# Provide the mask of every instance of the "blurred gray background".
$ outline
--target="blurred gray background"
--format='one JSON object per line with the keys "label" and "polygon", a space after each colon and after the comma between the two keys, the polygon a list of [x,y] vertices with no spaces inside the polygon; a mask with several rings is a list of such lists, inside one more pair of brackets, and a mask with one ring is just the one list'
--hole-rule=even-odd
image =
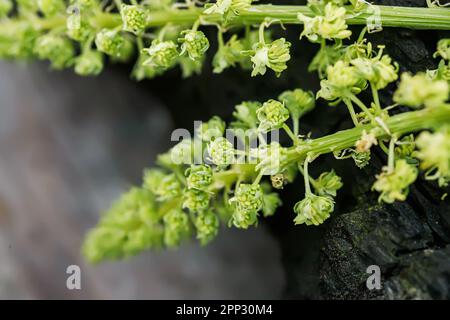
{"label": "blurred gray background", "polygon": [[[97,78],[80,78],[69,72],[52,72],[43,64],[22,65],[0,62],[0,299],[70,298],[129,299],[259,299],[280,298],[284,284],[278,245],[263,225],[247,231],[224,228],[217,239],[209,246],[202,248],[194,242],[174,251],[155,253],[147,252],[129,260],[93,266],[86,265],[79,253],[84,234],[97,222],[99,213],[107,208],[116,197],[133,183],[138,183],[143,168],[151,166],[156,155],[169,147],[169,138],[173,125],[169,114],[164,105],[152,96],[151,89],[143,90],[123,73],[107,71]],[[82,274],[82,290],[66,290],[66,267],[73,264],[80,265]]]}

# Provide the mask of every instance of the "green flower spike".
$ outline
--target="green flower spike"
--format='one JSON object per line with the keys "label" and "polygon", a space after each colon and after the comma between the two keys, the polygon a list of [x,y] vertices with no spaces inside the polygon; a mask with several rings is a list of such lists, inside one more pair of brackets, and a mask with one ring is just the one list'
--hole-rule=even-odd
{"label": "green flower spike", "polygon": [[256,111],[259,122],[259,129],[266,132],[272,130],[281,128],[289,117],[289,112],[287,108],[281,102],[271,99],[267,101]]}
{"label": "green flower spike", "polygon": [[268,44],[260,42],[256,43],[251,50],[242,52],[251,56],[251,61],[253,64],[253,70],[251,74],[252,76],[261,75],[265,75],[267,68],[271,69],[275,72],[276,76],[280,76],[281,72],[287,69],[286,63],[290,60],[290,54],[289,50],[291,43],[287,41],[283,38],[280,38]]}
{"label": "green flower spike", "polygon": [[419,107],[423,105],[426,107],[438,107],[444,103],[449,97],[450,88],[448,82],[443,80],[434,80],[430,78],[424,73],[419,73],[413,76],[408,73],[403,73],[401,77],[401,82],[393,97],[394,101],[400,104],[412,107]]}
{"label": "green flower spike", "polygon": [[181,50],[180,55],[186,54],[193,60],[200,60],[209,48],[209,42],[207,38],[202,31],[194,30],[185,30],[180,33],[182,37],[178,39],[178,42],[181,43]]}
{"label": "green flower spike", "polygon": [[204,191],[199,190],[195,189],[189,189],[191,190],[186,190],[183,195],[183,208],[185,208],[194,213],[199,213],[204,211],[208,208],[210,199],[210,194]]}
{"label": "green flower spike", "polygon": [[335,197],[337,192],[343,185],[341,177],[340,177],[336,174],[334,170],[331,171],[322,173],[316,181],[317,182],[313,185],[318,194],[322,196],[330,196]]}
{"label": "green flower spike", "polygon": [[163,218],[165,228],[164,233],[164,242],[167,247],[171,248],[178,247],[183,240],[189,237],[191,232],[191,228],[188,215],[182,211],[174,209],[174,210],[168,212]]}
{"label": "green flower spike", "polygon": [[343,39],[351,37],[351,31],[347,29],[346,18],[346,8],[334,5],[331,1],[325,5],[325,6],[323,15],[318,15],[314,17],[308,17],[300,13],[298,14],[298,18],[304,25],[304,29],[300,37],[306,36],[311,42],[317,42],[321,39],[325,39],[329,40],[334,39]]}
{"label": "green flower spike", "polygon": [[221,166],[225,166],[234,163],[235,157],[235,150],[232,143],[230,143],[227,139],[223,137],[219,137],[209,143],[208,148],[208,152],[211,158],[211,161],[216,165]]}
{"label": "green flower spike", "polygon": [[72,44],[70,40],[63,36],[51,34],[47,34],[42,36],[37,39],[35,44],[34,51],[40,59],[46,59],[50,61],[52,68],[57,69],[62,69],[70,66],[73,64],[75,51]]}
{"label": "green flower spike", "polygon": [[150,191],[140,188],[132,188],[113,204],[110,210],[104,214],[99,224],[96,228],[89,232],[83,246],[83,252],[89,261],[94,263],[109,259],[117,259],[134,255],[144,250],[161,248],[163,245],[163,227],[160,222],[160,218],[156,209],[153,196]]}
{"label": "green flower spike", "polygon": [[316,226],[322,224],[325,220],[329,218],[334,209],[334,201],[331,197],[327,196],[318,196],[311,193],[307,193],[304,199],[296,203],[294,207],[294,211],[297,215],[294,220],[294,222],[297,226],[299,224],[314,225]]}
{"label": "green flower spike", "polygon": [[416,155],[421,161],[420,167],[428,171],[424,174],[428,180],[438,180],[440,187],[447,186],[450,180],[450,126],[445,126],[433,133],[427,132],[422,132],[416,140],[416,144],[419,150]]}
{"label": "green flower spike", "polygon": [[384,167],[382,173],[376,176],[377,179],[373,185],[372,189],[380,192],[379,201],[382,201],[386,203],[392,203],[397,200],[404,201],[409,193],[409,186],[417,179],[418,171],[416,167],[410,164],[404,159],[395,160],[395,166],[392,171],[388,167]]}
{"label": "green flower spike", "polygon": [[219,229],[219,218],[215,214],[210,211],[206,211],[206,212],[198,214],[195,219],[194,224],[197,230],[197,238],[200,242],[201,245],[206,245],[217,236]]}
{"label": "green flower spike", "polygon": [[129,32],[139,35],[145,31],[148,15],[147,11],[144,7],[137,5],[130,5],[122,4],[120,12],[123,24],[122,29]]}
{"label": "green flower spike", "polygon": [[211,184],[213,179],[213,175],[212,168],[207,165],[193,165],[188,169],[186,171],[188,189],[189,188],[200,190],[204,190]]}
{"label": "green flower spike", "polygon": [[168,69],[175,65],[179,55],[178,53],[177,46],[173,41],[161,41],[156,39],[152,41],[152,43],[150,47],[142,50],[149,56],[142,64],[152,66],[157,68]]}

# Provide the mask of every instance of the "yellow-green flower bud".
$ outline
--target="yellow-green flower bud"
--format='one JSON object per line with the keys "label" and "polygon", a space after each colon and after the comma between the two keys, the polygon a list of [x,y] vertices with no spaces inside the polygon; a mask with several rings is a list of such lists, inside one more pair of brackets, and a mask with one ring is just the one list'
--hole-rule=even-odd
{"label": "yellow-green flower bud", "polygon": [[198,134],[200,138],[201,139],[206,142],[208,142],[215,138],[222,137],[225,131],[225,123],[220,117],[214,116],[208,122],[204,123],[202,123],[198,130]]}
{"label": "yellow-green flower bud", "polygon": [[277,76],[280,76],[281,72],[288,68],[286,64],[290,59],[290,49],[291,43],[285,40],[284,38],[280,38],[268,44],[259,43],[255,43],[252,50],[242,52],[251,56],[251,61],[253,64],[253,70],[251,75],[255,76],[259,74],[263,75],[266,73],[267,67],[273,70]]}
{"label": "yellow-green flower bud", "polygon": [[204,190],[212,183],[213,175],[212,168],[207,165],[193,165],[188,169],[186,171],[188,189],[189,188],[200,190]]}
{"label": "yellow-green flower bud", "polygon": [[439,186],[447,186],[450,179],[450,126],[445,126],[433,133],[427,132],[422,132],[416,140],[416,144],[419,150],[416,155],[421,161],[420,166],[427,171],[426,178],[430,180],[438,180]]}
{"label": "yellow-green flower bud", "polygon": [[297,226],[299,224],[314,225],[316,226],[322,224],[325,220],[329,218],[334,209],[334,201],[331,197],[327,196],[318,196],[310,193],[305,196],[304,199],[296,203],[294,207],[294,211],[297,215],[294,220],[294,222]]}
{"label": "yellow-green flower bud", "polygon": [[409,193],[409,186],[417,179],[418,171],[416,167],[410,164],[404,159],[395,160],[395,168],[391,171],[386,167],[383,168],[383,172],[375,177],[378,178],[373,185],[372,189],[380,192],[379,201],[382,201],[386,203],[392,203],[397,200],[404,201]]}
{"label": "yellow-green flower bud", "polygon": [[150,48],[144,49],[142,50],[148,55],[148,59],[143,62],[144,65],[149,65],[154,67],[166,69],[170,68],[175,65],[178,57],[177,45],[172,41],[167,41],[153,40]]}
{"label": "yellow-green flower bud", "polygon": [[194,75],[200,75],[202,71],[204,59],[204,57],[197,60],[193,60],[191,59],[187,56],[180,56],[178,59],[178,63],[180,67],[182,73],[182,77],[183,79],[188,78]]}
{"label": "yellow-green flower bud", "polygon": [[413,134],[404,137],[399,141],[398,141],[396,146],[394,150],[395,152],[395,156],[401,158],[411,157],[413,153],[415,150],[415,142]]}
{"label": "yellow-green flower bud", "polygon": [[238,15],[240,11],[245,10],[246,10],[250,7],[253,0],[217,0],[214,4],[210,5],[208,4],[203,12],[203,13],[208,15],[211,14],[220,14],[222,15],[226,14],[230,12],[230,10],[234,13]]}
{"label": "yellow-green flower bud", "polygon": [[268,131],[276,129],[281,128],[285,122],[289,117],[289,112],[287,108],[281,102],[271,99],[267,101],[256,111],[259,122],[259,129],[263,131]]}
{"label": "yellow-green flower bud", "polygon": [[91,50],[87,50],[81,55],[75,59],[75,67],[74,69],[76,73],[82,76],[94,76],[100,74],[103,69],[104,64],[103,61],[103,54],[100,52]]}
{"label": "yellow-green flower bud", "polygon": [[199,213],[204,211],[208,208],[211,195],[207,192],[195,189],[189,189],[184,192],[183,197],[183,208],[185,208],[194,213]]}
{"label": "yellow-green flower bud", "polygon": [[209,42],[207,38],[202,31],[195,30],[185,30],[181,32],[181,38],[178,39],[179,43],[181,43],[181,50],[180,55],[187,54],[192,60],[196,60],[201,59],[206,52],[209,48]]}
{"label": "yellow-green flower bud", "polygon": [[123,52],[122,52],[126,42],[123,36],[116,30],[103,29],[96,34],[95,43],[98,50],[110,56],[120,58]]}
{"label": "yellow-green flower bud", "polygon": [[313,185],[318,194],[324,196],[326,195],[334,197],[336,196],[336,191],[343,187],[342,179],[336,174],[334,170],[330,170],[332,171],[322,173],[316,181],[317,182]]}
{"label": "yellow-green flower bud", "polygon": [[408,73],[403,73],[401,77],[401,82],[393,97],[394,101],[400,104],[412,107],[419,107],[423,105],[426,107],[438,107],[444,103],[448,99],[450,90],[448,82],[443,80],[435,80],[431,79],[424,73],[419,73],[413,76]]}
{"label": "yellow-green flower bud", "polygon": [[259,172],[264,175],[274,175],[280,172],[281,168],[281,164],[283,160],[285,155],[286,149],[281,146],[278,142],[272,142],[269,144],[263,144],[256,148],[250,150],[250,157],[257,160],[257,164],[255,168]]}
{"label": "yellow-green flower bud", "polygon": [[168,212],[163,218],[165,230],[164,231],[164,242],[167,247],[178,247],[183,240],[190,236],[191,229],[188,215],[182,211],[174,209],[174,210]]}
{"label": "yellow-green flower bud", "polygon": [[271,193],[267,194],[263,194],[263,203],[262,208],[263,216],[266,217],[271,216],[275,213],[276,209],[282,204],[281,198],[280,200],[278,193]]}
{"label": "yellow-green flower bud", "polygon": [[233,0],[218,0],[213,4],[207,4],[207,8],[202,12],[207,15],[212,14],[219,14],[223,15],[228,12],[231,7]]}
{"label": "yellow-green flower bud", "polygon": [[300,13],[298,14],[298,18],[304,25],[304,29],[300,37],[305,36],[311,41],[316,42],[320,41],[320,38],[329,40],[334,39],[343,39],[351,37],[351,31],[347,29],[346,18],[346,11],[345,7],[339,7],[330,2],[325,5],[325,6],[323,15],[318,15],[314,17],[308,17]]}
{"label": "yellow-green flower bud", "polygon": [[252,129],[257,127],[258,121],[257,114],[257,110],[262,106],[260,102],[252,101],[245,101],[240,104],[235,106],[235,110],[233,112],[233,116],[236,121],[232,122],[231,125],[233,128],[248,129]]}
{"label": "yellow-green flower bud", "polygon": [[258,220],[257,221],[258,215],[257,211],[251,210],[245,210],[238,207],[237,207],[233,213],[230,222],[230,224],[234,225],[237,228],[243,229],[247,229],[251,226],[257,224]]}
{"label": "yellow-green flower bud", "polygon": [[241,183],[236,188],[234,197],[229,200],[230,204],[234,204],[239,211],[253,211],[257,212],[262,208],[263,200],[263,192],[260,185],[247,184]]}
{"label": "yellow-green flower bud", "polygon": [[219,218],[215,214],[210,211],[205,212],[201,213],[196,216],[194,224],[197,230],[197,239],[200,241],[201,245],[206,245],[217,236],[219,229]]}
{"label": "yellow-green flower bud", "polygon": [[91,25],[82,19],[81,18],[80,16],[76,15],[71,15],[67,17],[66,28],[67,26],[67,32],[66,32],[69,37],[70,38],[76,41],[83,42],[87,41],[91,36],[94,32],[94,31]]}
{"label": "yellow-green flower bud", "polygon": [[437,45],[437,51],[434,56],[440,56],[444,59],[446,60],[450,60],[450,38],[446,38],[448,39],[440,39]]}
{"label": "yellow-green flower bud", "polygon": [[234,163],[235,157],[235,150],[232,143],[227,140],[226,138],[222,137],[218,137],[209,143],[208,148],[208,152],[211,158],[211,161],[216,165],[221,166],[228,165]]}
{"label": "yellow-green flower bud", "polygon": [[149,65],[144,65],[143,62],[147,59],[148,59],[147,55],[144,53],[140,53],[138,58],[133,68],[131,75],[133,79],[137,81],[141,81],[145,79],[151,79],[163,73],[164,71],[163,69],[159,68]]}
{"label": "yellow-green flower bud", "polygon": [[188,139],[184,139],[169,150],[171,159],[174,164],[190,164],[193,162],[194,150],[194,144],[192,140]]}
{"label": "yellow-green flower bud", "polygon": [[351,154],[356,166],[361,169],[368,165],[370,161],[371,157],[371,153],[369,149],[368,151],[355,152]]}
{"label": "yellow-green flower bud", "polygon": [[295,89],[295,90],[283,92],[278,98],[286,107],[289,111],[292,118],[297,119],[304,115],[315,107],[315,97],[311,91],[305,91],[301,89]]}
{"label": "yellow-green flower bud", "polygon": [[175,198],[181,194],[181,185],[174,174],[166,174],[164,171],[156,169],[151,169],[149,170],[145,170],[144,174],[143,183],[144,187],[149,190],[153,193],[158,196],[158,201],[163,201]]}
{"label": "yellow-green flower bud", "polygon": [[244,49],[242,42],[238,38],[237,40],[237,35],[233,35],[228,42],[219,48],[214,57],[212,63],[214,69],[213,70],[214,73],[221,73],[225,69],[229,67],[233,67],[244,58],[241,53]]}
{"label": "yellow-green flower bud", "polygon": [[327,71],[327,79],[320,82],[321,88],[317,93],[317,97],[321,97],[327,100],[335,100],[339,98],[345,97],[349,92],[355,93],[359,93],[364,85],[365,84],[361,83],[362,80],[358,74],[357,70],[354,66],[350,66],[340,59],[336,64],[332,66],[328,66]]}
{"label": "yellow-green flower bud", "polygon": [[34,51],[40,59],[47,59],[51,62],[52,68],[57,69],[62,69],[71,66],[74,60],[74,56],[75,52],[71,41],[61,35],[47,34],[42,36],[37,39],[35,44]]}
{"label": "yellow-green flower bud", "polygon": [[357,68],[358,72],[362,78],[374,84],[376,89],[381,89],[385,88],[388,84],[397,80],[398,65],[396,63],[392,64],[392,59],[387,55],[383,55],[382,57],[378,56],[372,59],[366,58],[357,58],[352,60],[351,63],[353,65]]}
{"label": "yellow-green flower bud", "polygon": [[138,5],[130,5],[122,4],[120,11],[121,16],[123,24],[122,29],[125,31],[131,32],[137,35],[142,34],[146,27],[148,16],[148,12],[146,8],[142,6]]}
{"label": "yellow-green flower bud", "polygon": [[66,6],[63,0],[37,0],[38,5],[39,9],[44,15],[48,17],[53,16],[58,13],[64,12]]}

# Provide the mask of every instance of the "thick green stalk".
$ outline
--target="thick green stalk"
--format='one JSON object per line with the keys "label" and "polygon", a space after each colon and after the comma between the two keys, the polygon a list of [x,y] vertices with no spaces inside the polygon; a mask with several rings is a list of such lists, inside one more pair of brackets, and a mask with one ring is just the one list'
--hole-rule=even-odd
{"label": "thick green stalk", "polygon": [[[342,150],[353,147],[360,138],[363,131],[369,132],[376,127],[374,134],[380,139],[388,138],[389,134],[378,126],[372,124],[368,124],[337,132],[333,134],[311,140],[290,148],[287,157],[287,162],[299,161],[303,161],[309,153],[313,156]],[[450,123],[450,105],[448,104],[435,108],[427,108],[422,110],[407,112],[392,116],[384,122],[389,129],[391,134],[395,134],[398,136],[408,133],[426,129],[430,129],[438,126]]]}
{"label": "thick green stalk", "polygon": [[[447,8],[430,8],[408,7],[384,6],[373,6],[349,17],[346,22],[350,25],[366,25],[369,18],[376,17],[372,8],[379,8],[382,26],[389,27],[401,27],[419,29],[435,29],[450,30],[450,10]],[[247,10],[242,12],[237,16],[230,16],[226,24],[230,26],[261,23],[266,19],[277,19],[284,24],[303,24],[297,17],[298,12],[308,16],[313,16],[311,10],[306,6],[266,5],[254,5]],[[198,8],[196,9],[164,11],[151,13],[148,24],[149,27],[155,27],[165,25],[167,22],[191,24],[199,18],[203,9]],[[222,16],[217,14],[202,16],[205,21],[218,23],[222,21]]]}
{"label": "thick green stalk", "polygon": [[[383,27],[400,27],[416,29],[429,29],[450,30],[450,8],[397,7],[399,6],[371,6],[355,14],[351,14],[347,20],[347,24],[352,25],[366,25],[368,21],[377,22],[369,19],[377,18],[376,13],[379,8],[379,17]],[[276,19],[285,24],[294,24],[299,25],[303,23],[297,19],[298,12],[308,16],[313,16],[311,10],[306,6],[270,5],[253,5],[248,10],[240,12],[239,16],[233,15],[229,16],[226,22],[227,27],[261,23],[266,19]],[[204,8],[193,8],[189,9],[176,9],[156,11],[150,12],[147,25],[149,28],[154,27],[161,27],[169,23],[191,25],[201,17],[204,22],[215,23],[219,23],[223,22],[223,16],[218,14],[206,15],[202,15]],[[116,13],[101,13],[95,15],[91,23],[96,26],[111,28],[121,25],[120,15]],[[64,25],[65,22],[63,17],[58,17],[54,18],[41,20],[40,24],[43,29],[53,28],[57,25]]]}

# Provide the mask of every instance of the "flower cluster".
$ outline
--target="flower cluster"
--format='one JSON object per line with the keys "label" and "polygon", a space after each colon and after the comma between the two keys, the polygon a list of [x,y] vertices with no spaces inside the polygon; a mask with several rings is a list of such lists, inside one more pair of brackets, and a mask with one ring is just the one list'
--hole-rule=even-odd
{"label": "flower cluster", "polygon": [[268,68],[272,69],[278,77],[282,72],[287,69],[287,63],[290,59],[290,53],[289,49],[292,44],[283,38],[280,38],[270,43],[260,42],[254,44],[252,50],[243,52],[251,57],[251,62],[253,63],[253,67],[252,76],[260,75],[264,75]]}
{"label": "flower cluster", "polygon": [[347,26],[345,18],[346,12],[346,8],[338,6],[330,2],[323,1],[319,3],[314,3],[314,11],[318,12],[318,15],[311,17],[306,16],[300,13],[298,15],[298,19],[305,25],[300,37],[305,36],[312,42],[319,42],[323,39],[329,40],[334,39],[343,39],[351,37],[351,31],[347,29]]}
{"label": "flower cluster", "polygon": [[449,97],[450,89],[449,82],[442,80],[436,80],[429,77],[424,73],[419,73],[413,76],[408,73],[403,73],[401,77],[401,81],[399,86],[393,97],[395,102],[412,107],[418,107],[422,106],[429,107],[440,107]]}
{"label": "flower cluster", "polygon": [[419,135],[416,141],[416,144],[419,150],[416,155],[421,161],[421,168],[426,170],[426,178],[432,180],[438,180],[439,186],[447,186],[450,181],[450,126],[443,126],[440,130],[433,133],[428,132],[424,132]]}
{"label": "flower cluster", "polygon": [[376,176],[377,179],[373,185],[373,189],[380,192],[379,200],[387,203],[391,203],[397,200],[400,201],[404,201],[408,195],[409,187],[416,179],[418,174],[418,170],[414,165],[410,164],[404,159],[400,159],[395,162],[395,168],[384,167],[382,173]]}

